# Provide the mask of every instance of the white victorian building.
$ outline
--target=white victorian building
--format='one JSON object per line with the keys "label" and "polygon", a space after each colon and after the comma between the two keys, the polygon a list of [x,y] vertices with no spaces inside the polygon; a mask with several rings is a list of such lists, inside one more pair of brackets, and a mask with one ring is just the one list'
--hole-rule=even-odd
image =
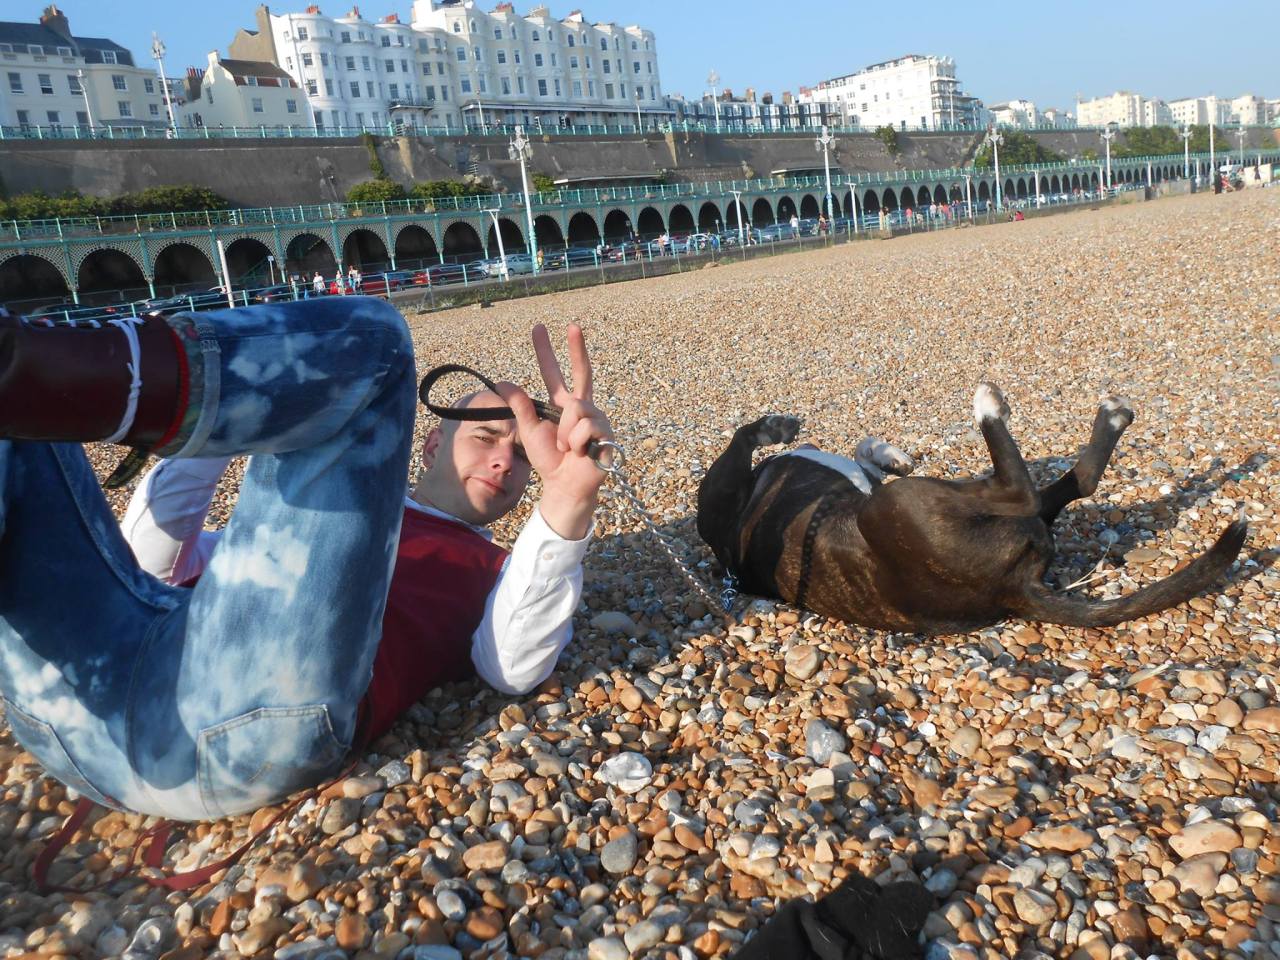
{"label": "white victorian building", "polygon": [[911,54],[869,66],[855,73],[823,81],[805,95],[811,102],[832,104],[847,125],[874,128],[886,126],[901,130],[916,129],[978,128],[986,122],[986,112],[978,99],[965,94],[957,77],[955,61],[951,58]]}
{"label": "white victorian building", "polygon": [[71,127],[164,127],[169,124],[156,71],[136,66],[131,51],[108,39],[73,36],[67,17],[54,5],[46,7],[38,23],[0,22],[0,124],[27,129],[40,128],[54,135]]}
{"label": "white victorian building", "polygon": [[356,6],[340,17],[325,16],[317,5],[300,13],[274,14],[264,5],[257,10],[257,31],[240,31],[229,50],[234,59],[274,61],[298,82],[307,98],[310,125],[318,129],[377,127],[393,124],[474,129],[493,124],[521,123],[538,128],[601,124],[647,124],[672,115],[663,95],[654,33],[641,27],[589,22],[579,10],[557,19],[542,4],[521,16],[510,3],[500,3],[491,11],[482,10],[471,0],[415,0],[409,24],[393,14],[376,21],[367,20]]}

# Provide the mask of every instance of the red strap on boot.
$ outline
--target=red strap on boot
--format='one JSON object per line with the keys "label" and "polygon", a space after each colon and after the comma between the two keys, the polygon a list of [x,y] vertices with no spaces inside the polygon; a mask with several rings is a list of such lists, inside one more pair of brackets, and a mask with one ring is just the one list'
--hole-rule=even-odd
{"label": "red strap on boot", "polygon": [[[95,804],[82,796],[73,812],[38,856],[33,867],[33,878],[39,893],[86,893],[96,891],[121,879],[133,871],[139,850],[145,841],[147,847],[142,859],[143,865],[159,871],[175,825],[173,820],[164,820],[141,834],[133,846],[126,864],[105,880],[88,887],[78,888],[49,884],[48,872],[57,856],[68,844],[87,819]],[[303,804],[350,775],[358,763],[361,749],[351,763],[335,777],[307,791],[288,803],[265,825],[225,858],[184,873],[140,877],[149,885],[177,891],[185,890],[205,884],[216,874],[234,864],[278,824]]]}

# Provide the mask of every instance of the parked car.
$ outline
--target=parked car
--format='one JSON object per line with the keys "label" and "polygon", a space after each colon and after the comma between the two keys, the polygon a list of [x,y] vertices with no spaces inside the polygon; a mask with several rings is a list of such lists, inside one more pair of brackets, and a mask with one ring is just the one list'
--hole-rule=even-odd
{"label": "parked car", "polygon": [[[250,300],[255,303],[268,303],[295,300],[295,294],[292,286],[288,284],[278,284],[271,286],[265,287],[250,291]],[[301,285],[296,295],[301,298],[303,291]]]}
{"label": "parked car", "polygon": [[[178,294],[163,298],[156,298],[140,301],[137,305],[138,313],[166,315],[187,311],[197,311],[223,308],[227,308],[227,296],[223,287],[219,286],[214,288]],[[238,304],[242,302],[242,298],[238,295],[235,300]]]}
{"label": "parked car", "polygon": [[811,236],[818,234],[818,220],[815,218],[804,218],[799,220],[799,232],[801,236]]}
{"label": "parked car", "polygon": [[571,247],[546,252],[544,256],[543,270],[562,270],[585,266],[594,266],[597,262],[597,255],[594,247]]}

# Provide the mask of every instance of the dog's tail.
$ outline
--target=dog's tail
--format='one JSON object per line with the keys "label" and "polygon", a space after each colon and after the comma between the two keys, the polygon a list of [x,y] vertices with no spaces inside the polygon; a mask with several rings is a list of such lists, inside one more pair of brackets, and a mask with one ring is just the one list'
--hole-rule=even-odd
{"label": "dog's tail", "polygon": [[1247,523],[1242,519],[1230,524],[1210,549],[1170,576],[1122,597],[1108,600],[1094,600],[1069,596],[1055,592],[1040,582],[1033,584],[1011,605],[1017,614],[1029,619],[1070,626],[1105,627],[1146,616],[1182,603],[1210,587],[1227,571],[1241,550],[1247,534]]}

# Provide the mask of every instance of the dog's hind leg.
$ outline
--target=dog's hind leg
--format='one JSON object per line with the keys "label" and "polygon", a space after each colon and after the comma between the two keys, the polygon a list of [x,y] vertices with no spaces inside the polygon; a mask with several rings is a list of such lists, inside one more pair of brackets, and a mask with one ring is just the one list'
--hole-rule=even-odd
{"label": "dog's hind leg", "polygon": [[1124,397],[1109,396],[1103,400],[1096,414],[1089,443],[1081,453],[1074,467],[1061,477],[1040,491],[1041,506],[1039,515],[1046,524],[1052,524],[1063,508],[1070,502],[1093,494],[1123,432],[1133,422],[1134,416],[1130,402]]}
{"label": "dog's hind leg", "polygon": [[995,384],[981,382],[975,392],[973,409],[975,422],[986,442],[994,467],[993,485],[1000,493],[998,501],[1009,515],[1035,516],[1039,509],[1039,499],[1025,462],[1005,423],[1010,410],[1003,394]]}
{"label": "dog's hind leg", "polygon": [[793,441],[798,434],[800,422],[795,416],[769,415],[738,429],[726,449],[710,466],[699,487],[697,518],[698,532],[723,564],[729,565],[729,552],[739,522],[754,489],[752,454],[757,447]]}

